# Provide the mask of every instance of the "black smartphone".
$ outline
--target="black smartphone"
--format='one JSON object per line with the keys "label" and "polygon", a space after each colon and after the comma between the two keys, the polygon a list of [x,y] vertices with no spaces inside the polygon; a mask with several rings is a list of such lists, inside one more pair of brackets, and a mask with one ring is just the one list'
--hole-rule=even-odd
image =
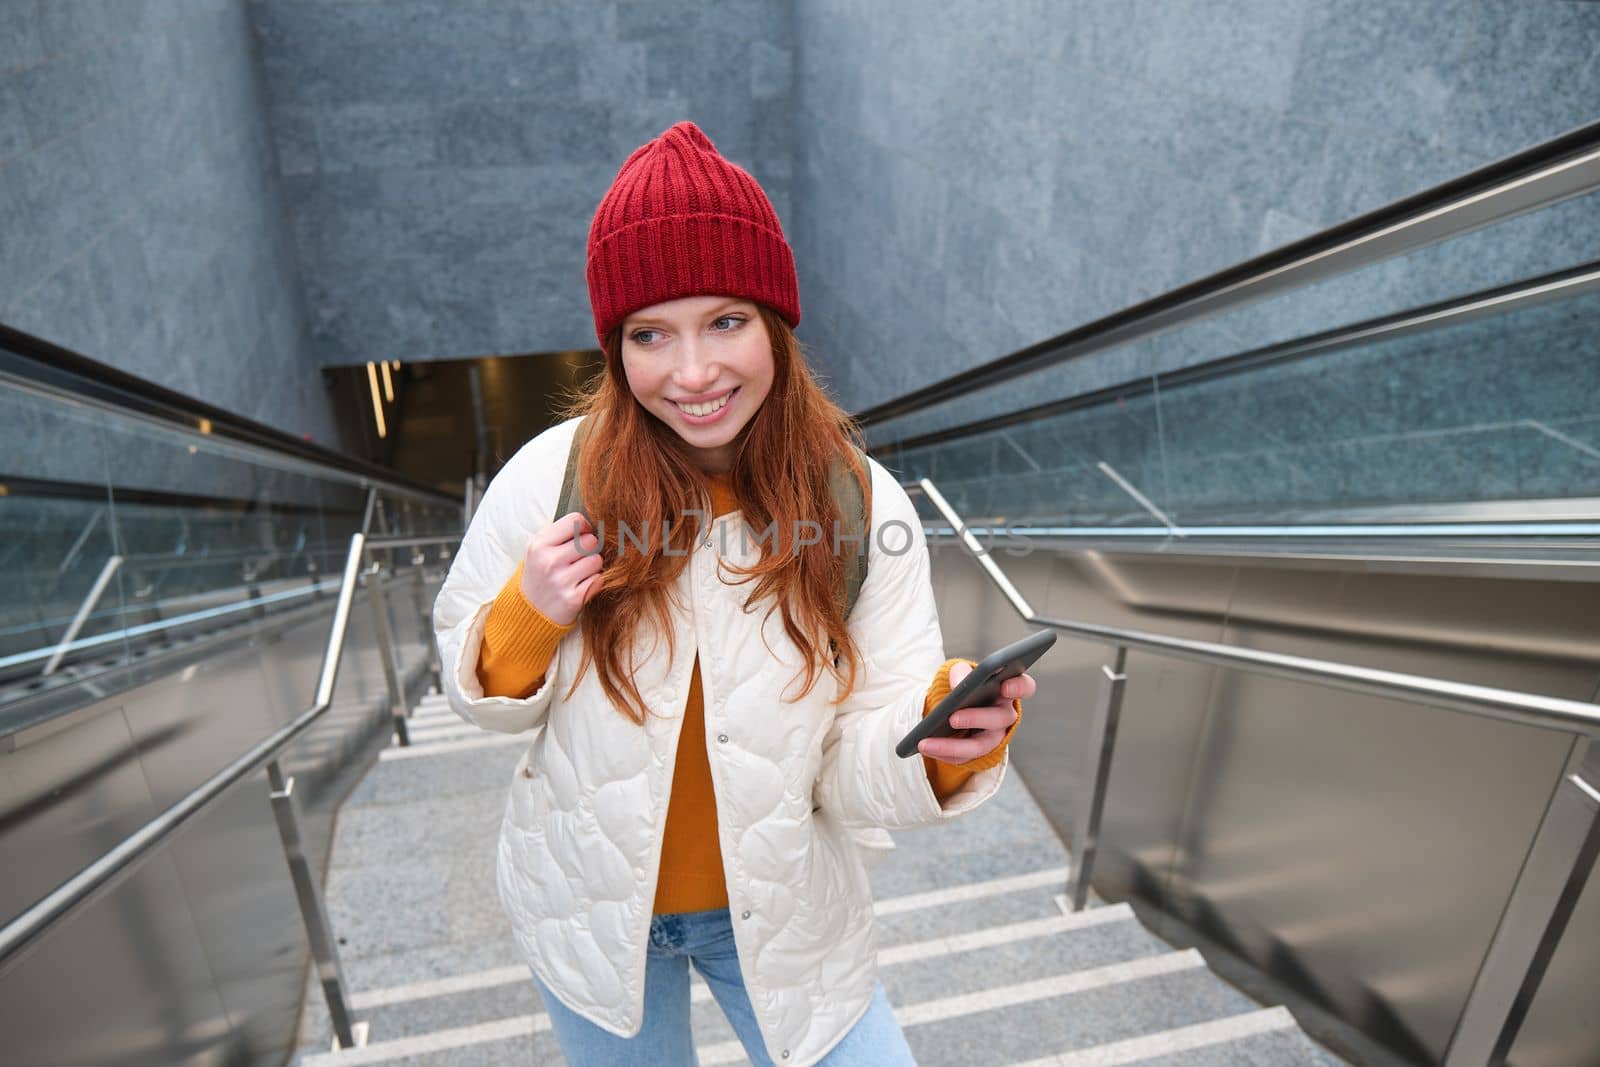
{"label": "black smartphone", "polygon": [[951,728],[948,723],[950,716],[960,708],[992,705],[999,702],[1001,685],[1006,681],[1020,675],[1054,644],[1058,634],[1052,630],[1042,630],[997,650],[986,657],[933,709],[896,745],[896,754],[904,759],[917,754],[917,746],[923,738],[964,735],[966,730]]}

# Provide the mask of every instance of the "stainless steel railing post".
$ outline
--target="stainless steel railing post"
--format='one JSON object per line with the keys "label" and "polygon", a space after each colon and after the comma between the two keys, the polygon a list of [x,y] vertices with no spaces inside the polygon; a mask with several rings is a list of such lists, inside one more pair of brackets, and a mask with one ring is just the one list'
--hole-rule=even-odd
{"label": "stainless steel railing post", "polygon": [[433,630],[433,604],[426,594],[425,563],[420,557],[415,570],[417,595],[421,605],[421,615],[423,631],[422,637],[428,666],[432,679],[433,691],[442,694],[442,663]]}
{"label": "stainless steel railing post", "polygon": [[389,622],[385,593],[382,565],[375,561],[366,573],[369,600],[373,614],[376,637],[389,698],[391,718],[396,738],[400,746],[409,746],[407,709],[396,665],[396,651]]}
{"label": "stainless steel railing post", "polygon": [[1117,645],[1111,664],[1101,666],[1102,676],[1092,721],[1089,743],[1084,750],[1084,772],[1082,776],[1082,800],[1074,806],[1074,857],[1071,895],[1073,911],[1080,911],[1086,906],[1090,889],[1126,679],[1126,646]]}
{"label": "stainless steel railing post", "polygon": [[1035,616],[1031,606],[994,560],[991,554],[971,531],[931,480],[922,477],[915,485],[944,517],[991,581],[1004,595],[1021,617],[1032,622]]}
{"label": "stainless steel railing post", "polygon": [[305,852],[293,790],[295,778],[284,776],[276,758],[267,764],[272,806],[313,955],[318,978],[325,997],[336,1038],[336,1049],[366,1046],[369,1023],[353,1021],[346,998],[344,977],[318,879]]}
{"label": "stainless steel railing post", "polygon": [[1600,744],[1582,736],[1576,738],[1560,782],[1553,794],[1470,993],[1443,1060],[1444,1067],[1468,1067],[1504,1063],[1600,853]]}
{"label": "stainless steel railing post", "polygon": [[[266,764],[273,809],[308,938],[339,1049],[367,1044],[368,1023],[352,1021],[346,999],[344,978],[320,886],[303,845],[293,793],[293,777],[284,778],[276,755]],[[330,707],[342,658],[352,602],[368,547],[364,533],[353,535],[344,568],[335,614],[319,677],[315,705],[303,718],[313,718]]]}

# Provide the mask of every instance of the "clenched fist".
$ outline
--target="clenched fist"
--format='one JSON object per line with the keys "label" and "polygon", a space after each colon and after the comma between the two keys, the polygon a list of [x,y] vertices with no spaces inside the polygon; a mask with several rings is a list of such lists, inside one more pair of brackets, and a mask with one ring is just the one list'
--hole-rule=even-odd
{"label": "clenched fist", "polygon": [[603,586],[603,557],[597,550],[600,543],[589,521],[578,511],[563,516],[530,537],[525,551],[520,589],[524,598],[550,621],[566,626],[574,622],[582,608]]}

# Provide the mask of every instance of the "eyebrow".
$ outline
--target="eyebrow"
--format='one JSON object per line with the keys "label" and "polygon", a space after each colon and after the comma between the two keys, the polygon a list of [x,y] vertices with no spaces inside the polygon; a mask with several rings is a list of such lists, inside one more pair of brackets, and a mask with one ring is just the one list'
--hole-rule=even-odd
{"label": "eyebrow", "polygon": [[[731,308],[749,306],[752,302],[741,298],[736,298],[716,306],[703,317],[707,319],[714,319],[724,314]],[[625,328],[631,329],[649,325],[655,326],[662,325],[669,325],[668,320],[642,316],[636,318],[630,315],[625,324]]]}

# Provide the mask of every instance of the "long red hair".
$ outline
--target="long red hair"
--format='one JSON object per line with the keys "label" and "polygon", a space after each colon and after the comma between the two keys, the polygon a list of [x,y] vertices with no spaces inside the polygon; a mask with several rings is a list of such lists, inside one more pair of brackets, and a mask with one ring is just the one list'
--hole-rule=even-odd
{"label": "long red hair", "polygon": [[[738,584],[756,583],[744,603],[745,611],[764,599],[769,601],[764,619],[780,609],[784,628],[805,662],[803,697],[826,672],[844,685],[840,701],[854,689],[862,659],[848,633],[840,594],[848,550],[832,551],[833,521],[845,528],[828,483],[831,458],[842,454],[865,487],[870,476],[849,445],[864,445],[860,427],[819,386],[790,327],[774,310],[756,304],[771,342],[775,374],[767,397],[736,439],[730,481],[743,518],[754,534],[763,534],[775,521],[777,534],[758,541],[761,557],[747,569],[724,560],[723,570],[744,576]],[[577,460],[584,506],[593,521],[604,522],[602,588],[583,608],[579,617],[583,651],[569,697],[591,662],[596,663],[601,684],[614,706],[641,725],[648,712],[633,680],[634,666],[620,661],[642,625],[667,634],[669,657],[675,654],[669,611],[673,582],[686,565],[696,531],[692,509],[710,510],[703,477],[686,443],[636,400],[627,384],[621,353],[622,331],[620,324],[603,339],[605,366],[564,409],[562,419],[584,414],[588,430]],[[819,543],[795,547],[798,522],[816,520],[825,531]],[[631,539],[622,552],[619,522],[635,532],[650,530],[643,550]],[[664,521],[671,521],[670,538],[661,537]]]}

